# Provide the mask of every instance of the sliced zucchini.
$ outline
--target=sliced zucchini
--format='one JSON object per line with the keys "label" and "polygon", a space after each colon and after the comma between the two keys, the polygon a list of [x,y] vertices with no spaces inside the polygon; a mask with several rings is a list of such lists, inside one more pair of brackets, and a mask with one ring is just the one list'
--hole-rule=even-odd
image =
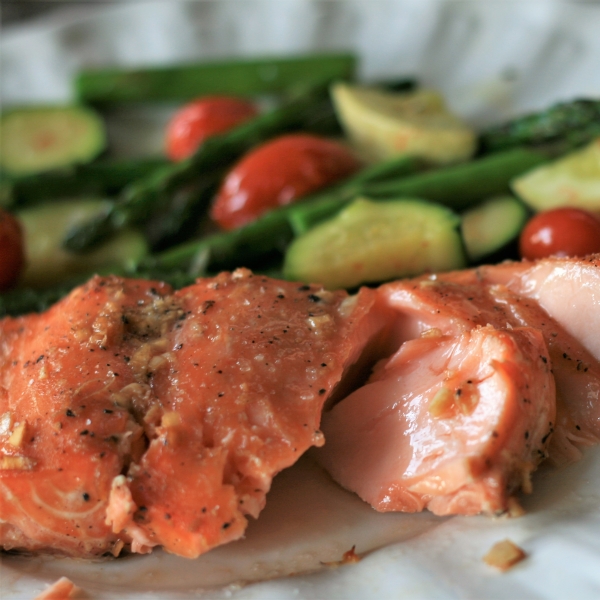
{"label": "sliced zucchini", "polygon": [[106,146],[106,136],[103,122],[97,114],[88,108],[77,106],[54,106],[13,109],[3,114],[0,120],[0,167],[12,175],[20,175],[33,174],[51,169],[89,161],[96,157]]}
{"label": "sliced zucchini", "polygon": [[132,267],[149,252],[143,234],[131,229],[122,231],[105,243],[86,254],[74,254],[64,250],[62,244],[66,231],[76,224],[84,221],[95,215],[105,207],[107,203],[101,200],[81,200],[54,202],[25,209],[17,213],[24,230],[26,254],[26,269],[20,281],[21,285],[40,288],[48,286],[77,275],[113,266]]}
{"label": "sliced zucchini", "polygon": [[527,204],[536,211],[540,211],[565,206],[575,207],[595,211],[600,210],[600,137],[582,149],[570,153],[559,159],[534,169],[515,179],[511,183],[512,190]]}
{"label": "sliced zucchini", "polygon": [[446,109],[443,98],[437,92],[425,89],[401,93],[343,83],[332,85],[331,93],[336,112],[346,133],[366,158],[375,161],[384,160],[398,154],[406,154],[423,158],[437,164],[445,164],[463,161],[471,157],[476,149],[477,137],[474,131]]}
{"label": "sliced zucchini", "polygon": [[400,277],[416,275],[425,272],[457,269],[465,266],[465,257],[461,237],[459,232],[460,218],[448,208],[421,200],[394,200],[383,202],[375,202],[362,198],[356,200],[333,218],[320,224],[295,240],[288,249],[284,263],[284,276],[289,279],[320,283],[329,288],[354,287],[362,283],[379,282]]}
{"label": "sliced zucchini", "polygon": [[462,216],[461,230],[466,251],[470,261],[478,261],[485,257],[500,251],[518,237],[528,217],[528,212],[525,206],[518,200],[511,196],[499,196],[488,200],[470,210],[465,212]]}

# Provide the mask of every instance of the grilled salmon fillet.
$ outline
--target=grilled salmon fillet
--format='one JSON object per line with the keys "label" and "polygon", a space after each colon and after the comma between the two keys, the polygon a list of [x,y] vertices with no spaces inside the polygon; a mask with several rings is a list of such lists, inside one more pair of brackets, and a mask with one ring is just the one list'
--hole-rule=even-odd
{"label": "grilled salmon fillet", "polygon": [[387,322],[373,307],[378,299],[373,290],[363,290],[356,296],[258,276],[240,269],[174,292],[169,286],[155,282],[96,277],[43,314],[0,320],[0,543],[4,549],[55,552],[80,558],[119,552],[124,548],[143,553],[157,546],[189,558],[244,535],[248,515],[256,517],[262,509],[274,474],[295,462],[308,447],[324,443],[319,427],[322,406],[364,347],[377,336]]}
{"label": "grilled salmon fillet", "polygon": [[378,367],[366,384],[324,414],[322,427],[328,444],[316,454],[337,481],[381,510],[418,511],[426,507],[438,514],[498,513],[510,509],[512,494],[519,488],[530,490],[529,474],[548,456],[557,465],[579,458],[582,446],[600,443],[600,344],[595,332],[600,331],[600,258],[591,257],[584,259],[548,259],[536,262],[512,263],[422,277],[383,285],[379,290],[385,304],[396,313],[389,330],[394,355]]}

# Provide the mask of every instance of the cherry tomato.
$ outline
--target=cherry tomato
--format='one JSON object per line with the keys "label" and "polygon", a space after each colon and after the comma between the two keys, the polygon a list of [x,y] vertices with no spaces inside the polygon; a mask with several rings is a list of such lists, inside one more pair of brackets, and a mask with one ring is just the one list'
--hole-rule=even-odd
{"label": "cherry tomato", "polygon": [[258,114],[256,107],[250,102],[239,98],[220,96],[208,96],[196,100],[186,105],[175,114],[168,125],[166,135],[166,150],[168,157],[176,161],[191,156],[206,138],[216,134],[225,132],[234,127],[252,118]]}
{"label": "cherry tomato", "polygon": [[260,146],[246,155],[227,175],[220,189],[212,208],[211,216],[223,229],[232,229],[240,227],[254,220],[269,210],[290,203],[299,198],[346,177],[360,168],[360,163],[352,153],[342,145],[327,139],[307,134],[290,134],[275,139]]}
{"label": "cherry tomato", "polygon": [[573,208],[559,208],[539,213],[530,219],[520,235],[520,253],[523,258],[533,260],[550,256],[580,256],[600,252],[600,220],[590,213],[584,210]]}
{"label": "cherry tomato", "polygon": [[22,271],[25,262],[24,243],[22,230],[20,225],[16,219],[9,213],[0,208],[0,291],[5,291],[13,286],[17,281]]}

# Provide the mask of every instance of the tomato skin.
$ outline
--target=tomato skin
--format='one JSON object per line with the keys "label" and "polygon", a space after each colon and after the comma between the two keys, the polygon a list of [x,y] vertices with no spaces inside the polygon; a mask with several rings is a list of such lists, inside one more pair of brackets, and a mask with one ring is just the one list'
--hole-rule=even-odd
{"label": "tomato skin", "polygon": [[211,216],[223,229],[230,230],[250,223],[269,210],[287,204],[356,172],[362,166],[352,152],[339,143],[313,135],[305,134],[289,134],[270,141],[247,153],[227,175],[212,207]]}
{"label": "tomato skin", "polygon": [[239,98],[223,96],[207,96],[191,102],[182,107],[172,118],[167,127],[166,136],[166,153],[171,160],[178,161],[191,156],[206,138],[229,130],[256,116],[259,112],[251,102]]}
{"label": "tomato skin", "polygon": [[25,262],[24,240],[22,229],[17,219],[5,210],[0,209],[0,292],[6,291],[16,284],[22,272]]}
{"label": "tomato skin", "polygon": [[520,253],[522,257],[531,260],[555,256],[583,256],[600,252],[600,220],[591,213],[584,210],[573,208],[559,208],[539,213],[531,218],[523,230],[520,237]]}

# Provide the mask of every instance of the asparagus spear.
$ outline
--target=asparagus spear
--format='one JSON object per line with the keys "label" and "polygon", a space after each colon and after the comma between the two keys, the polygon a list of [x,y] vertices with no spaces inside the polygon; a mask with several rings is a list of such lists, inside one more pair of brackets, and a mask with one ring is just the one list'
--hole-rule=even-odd
{"label": "asparagus spear", "polygon": [[338,207],[354,198],[367,182],[375,182],[388,176],[399,177],[415,171],[423,166],[420,160],[408,157],[399,157],[365,169],[343,183],[331,187],[324,191],[306,198],[295,204],[285,206],[271,211],[256,221],[242,228],[229,232],[220,233],[180,245],[142,261],[141,269],[156,268],[164,271],[174,268],[184,268],[200,255],[206,255],[209,268],[213,269],[232,268],[243,264],[249,266],[255,260],[274,252],[282,252],[290,241],[303,230],[302,219],[295,216],[300,207],[307,207],[335,202]]}
{"label": "asparagus spear", "polygon": [[465,208],[485,198],[506,192],[512,178],[549,160],[544,153],[532,150],[517,149],[499,153],[470,162],[383,181],[368,181],[356,189],[356,194],[350,198],[342,197],[323,197],[312,203],[300,203],[291,207],[290,219],[295,224],[297,233],[303,233],[317,223],[335,214],[356,196],[363,195],[371,199],[420,198],[439,202],[455,209]]}
{"label": "asparagus spear", "polygon": [[353,77],[357,61],[354,55],[346,53],[334,54],[319,54],[295,57],[279,58],[268,57],[260,59],[232,59],[186,65],[129,70],[118,69],[84,70],[76,78],[75,85],[77,96],[82,102],[107,104],[121,102],[183,101],[207,94],[228,94],[245,96],[287,92],[300,84],[321,84],[337,79],[349,79]]}
{"label": "asparagus spear", "polygon": [[168,163],[165,158],[144,158],[142,159],[108,160],[51,171],[37,175],[4,181],[6,198],[3,206],[14,208],[21,208],[50,200],[84,196],[109,196],[117,193],[133,180],[146,176]]}
{"label": "asparagus spear", "polygon": [[[273,110],[257,117],[228,132],[208,139],[191,158],[165,167],[127,187],[119,200],[106,211],[90,221],[73,229],[67,236],[64,243],[66,249],[76,252],[85,251],[126,225],[139,223],[149,218],[156,208],[169,203],[169,199],[183,187],[191,183],[201,175],[213,178],[213,183],[217,182],[224,168],[254,146],[278,134],[288,131],[302,129],[314,130],[330,120],[333,113],[324,88],[311,90]],[[315,122],[315,114],[320,116]]]}
{"label": "asparagus spear", "polygon": [[415,175],[396,181],[376,183],[365,186],[363,193],[371,199],[380,199],[405,197],[420,198],[439,202],[455,209],[465,208],[484,198],[509,191],[509,182],[515,177],[549,160],[545,153],[536,150],[519,148],[495,154],[469,162],[438,169],[434,171]]}
{"label": "asparagus spear", "polygon": [[585,144],[600,135],[600,100],[578,99],[570,102],[561,103],[541,112],[527,115],[490,128],[483,132],[480,137],[480,145],[484,152],[497,151],[524,145],[533,146],[557,142],[569,149]]}

